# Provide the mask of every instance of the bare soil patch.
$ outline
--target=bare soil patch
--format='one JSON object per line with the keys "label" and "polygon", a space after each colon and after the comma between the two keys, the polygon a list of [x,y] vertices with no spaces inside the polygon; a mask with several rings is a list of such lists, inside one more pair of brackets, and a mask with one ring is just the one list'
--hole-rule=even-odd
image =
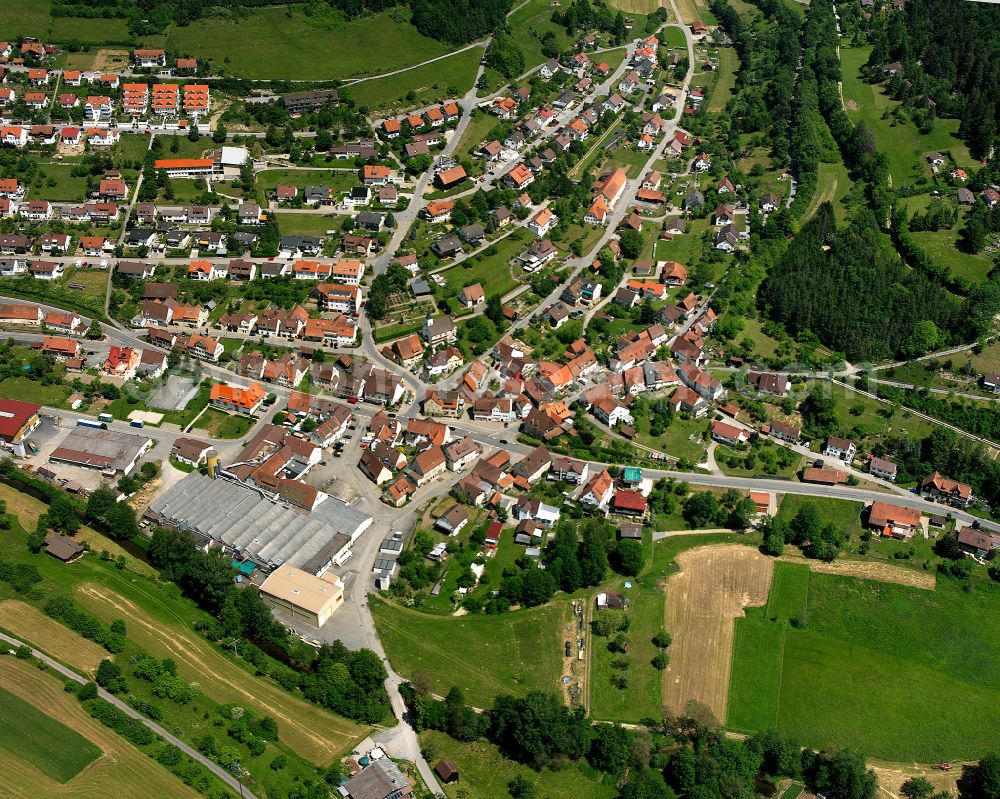
{"label": "bare soil patch", "polygon": [[80,636],[34,607],[18,600],[5,600],[0,603],[0,625],[17,637],[33,645],[52,657],[74,668],[93,675],[102,659],[111,657],[101,646]]}
{"label": "bare soil patch", "polygon": [[327,765],[340,753],[366,734],[366,729],[348,720],[330,714],[318,707],[291,695],[277,686],[256,678],[215,650],[205,641],[183,627],[164,623],[151,617],[135,604],[100,585],[86,583],[76,587],[77,599],[87,608],[106,621],[118,616],[125,620],[130,638],[156,657],[171,657],[177,662],[179,674],[189,681],[198,682],[206,695],[219,703],[234,703],[266,711],[277,719],[282,739],[294,750],[316,764]]}
{"label": "bare soil patch", "polygon": [[737,543],[702,547],[681,553],[676,559],[681,571],[668,578],[666,593],[666,629],[673,635],[673,643],[669,651],[671,661],[664,673],[664,706],[674,712],[682,712],[691,700],[706,707],[723,723],[727,717],[732,648],[735,618],[744,616],[744,607],[763,605],[767,602],[773,570],[773,561],[752,548]]}
{"label": "bare soil patch", "polygon": [[171,774],[164,768],[87,714],[73,695],[65,692],[61,680],[26,663],[8,657],[0,671],[0,686],[29,702],[40,710],[80,733],[102,750],[103,755],[65,784],[59,784],[8,751],[0,748],[0,794],[7,799],[37,799],[41,797],[65,797],[69,799],[132,799],[139,796],[197,799],[199,794]]}
{"label": "bare soil patch", "polygon": [[819,573],[856,577],[861,579],[895,583],[927,590],[934,590],[937,581],[933,572],[906,568],[883,562],[840,559],[830,563],[808,559],[797,553],[781,555],[780,560],[808,565],[811,571]]}
{"label": "bare soil patch", "polygon": [[854,100],[848,100],[845,104],[847,111],[854,111],[858,109],[858,103]]}
{"label": "bare soil patch", "polygon": [[129,54],[127,50],[115,48],[106,48],[98,51],[94,58],[93,67],[93,71],[106,72],[119,71],[125,69],[129,64]]}

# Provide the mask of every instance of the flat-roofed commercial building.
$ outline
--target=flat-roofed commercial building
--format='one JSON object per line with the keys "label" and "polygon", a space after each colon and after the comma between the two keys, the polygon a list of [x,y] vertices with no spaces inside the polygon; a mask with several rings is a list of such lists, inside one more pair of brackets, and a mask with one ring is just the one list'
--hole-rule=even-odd
{"label": "flat-roofed commercial building", "polygon": [[260,587],[261,598],[267,606],[284,614],[294,620],[303,621],[315,627],[321,627],[343,603],[343,585],[339,578],[327,572],[323,577],[317,577],[307,572],[292,566],[281,566],[271,573]]}

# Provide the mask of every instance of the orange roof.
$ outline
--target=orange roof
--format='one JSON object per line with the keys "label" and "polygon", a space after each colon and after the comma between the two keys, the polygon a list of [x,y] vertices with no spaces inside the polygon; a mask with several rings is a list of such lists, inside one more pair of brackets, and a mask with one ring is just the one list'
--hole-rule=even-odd
{"label": "orange roof", "polygon": [[363,177],[366,179],[381,179],[388,178],[392,172],[389,167],[381,165],[365,165],[363,168]]}
{"label": "orange roof", "polygon": [[454,201],[450,200],[442,200],[438,201],[432,201],[427,204],[426,209],[427,215],[431,218],[451,212],[454,207]]}
{"label": "orange roof", "polygon": [[263,389],[258,383],[253,383],[250,387],[245,389],[240,387],[231,386],[224,384],[216,384],[212,386],[210,397],[211,401],[222,401],[242,408],[251,409],[261,402],[266,395]]}
{"label": "orange roof", "polygon": [[169,169],[176,168],[180,169],[189,168],[211,168],[214,163],[212,159],[159,159],[154,162],[154,169]]}

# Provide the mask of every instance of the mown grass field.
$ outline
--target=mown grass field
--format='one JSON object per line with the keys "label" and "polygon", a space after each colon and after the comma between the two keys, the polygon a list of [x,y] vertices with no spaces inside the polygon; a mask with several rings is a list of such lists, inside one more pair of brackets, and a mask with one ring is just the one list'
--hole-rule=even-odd
{"label": "mown grass field", "polygon": [[49,37],[54,42],[76,40],[82,42],[89,42],[102,43],[107,42],[124,43],[129,41],[129,32],[126,20],[122,19],[63,17],[56,17],[52,19]]}
{"label": "mown grass field", "polygon": [[542,607],[522,610],[498,616],[480,614],[457,617],[441,617],[406,608],[372,597],[370,602],[379,635],[395,670],[410,680],[420,671],[428,678],[436,693],[443,695],[456,685],[464,691],[467,701],[474,706],[489,707],[498,694],[522,695],[532,690],[557,692],[562,658],[560,631],[564,617],[568,615],[567,602],[556,601]]}
{"label": "mown grass field", "polygon": [[61,407],[72,390],[68,385],[61,384],[47,385],[22,377],[10,377],[0,382],[0,397],[33,402],[52,407]]}
{"label": "mown grass field", "polygon": [[120,593],[99,582],[84,582],[75,586],[73,596],[81,605],[106,622],[120,617],[126,622],[129,640],[157,658],[171,657],[178,663],[178,674],[188,680],[198,682],[206,696],[219,703],[232,703],[248,707],[265,708],[278,721],[282,741],[312,762],[325,765],[365,734],[367,729],[348,720],[334,716],[301,698],[292,696],[275,684],[255,678],[243,662],[231,659],[214,648],[199,634],[189,629],[182,614],[187,611],[186,602],[172,601],[163,596],[163,590]]}
{"label": "mown grass field", "polygon": [[985,251],[975,254],[969,254],[958,249],[957,245],[961,223],[950,230],[946,229],[913,233],[914,239],[933,261],[948,266],[953,277],[963,277],[974,282],[982,282],[994,266],[991,254]]}
{"label": "mown grass field", "polygon": [[686,49],[686,38],[682,28],[675,24],[667,27],[662,30],[659,35],[661,41],[669,48]]}
{"label": "mown grass field", "polygon": [[765,612],[768,619],[775,621],[790,621],[798,618],[804,614],[807,607],[810,578],[810,571],[806,565],[786,563],[776,563],[772,579],[772,588]]}
{"label": "mown grass field", "polygon": [[51,0],[18,0],[18,2],[0,4],[0,27],[4,32],[6,38],[11,41],[17,41],[19,36],[28,36],[43,37],[48,30],[50,22]]}
{"label": "mown grass field", "polygon": [[466,94],[472,86],[484,51],[479,47],[474,47],[442,60],[410,69],[406,71],[345,86],[342,92],[348,94],[357,104],[375,110],[399,110],[419,107]]}
{"label": "mown grass field", "polygon": [[849,212],[843,200],[854,185],[843,162],[832,164],[821,162],[818,167],[817,187],[806,211],[805,217],[810,219],[816,212],[822,203],[828,202],[832,204],[835,218],[839,224],[845,221]]}
{"label": "mown grass field", "polygon": [[[0,671],[0,687],[29,703],[34,718],[40,715],[46,724],[53,723],[73,734],[73,744],[81,746],[84,752],[96,746],[99,756],[64,784],[45,773],[46,764],[40,766],[0,745],[0,793],[7,799],[37,799],[41,797],[67,796],[76,799],[122,799],[139,796],[168,796],[172,799],[195,799],[201,795],[115,733],[90,717],[74,696],[64,691],[62,681],[50,672],[42,672],[33,665],[9,658]],[[55,753],[64,765],[74,753]],[[0,723],[6,722],[6,709],[0,717]],[[42,748],[51,743],[42,741]]]}
{"label": "mown grass field", "polygon": [[328,79],[343,78],[384,72],[408,66],[447,53],[449,46],[421,35],[407,20],[395,22],[390,11],[348,22],[307,17],[284,7],[267,7],[239,17],[229,19],[217,17],[202,19],[185,26],[173,26],[168,30],[167,49],[205,59],[212,59],[228,72],[249,78],[287,79],[324,77]]}
{"label": "mown grass field", "polygon": [[612,779],[603,782],[600,774],[592,771],[585,763],[571,764],[560,770],[546,769],[537,771],[504,758],[495,745],[482,740],[471,743],[460,742],[440,732],[428,730],[420,734],[421,748],[432,763],[445,756],[454,761],[460,772],[460,781],[442,787],[448,799],[492,799],[502,796],[508,782],[519,775],[533,784],[538,796],[550,799],[610,799],[618,794]]}
{"label": "mown grass field", "polygon": [[[803,579],[778,563],[783,575],[775,581],[767,610],[772,620],[738,621],[728,723],[732,728],[747,731],[774,725],[782,733],[812,747],[857,745],[862,740],[867,755],[897,761],[929,762],[979,758],[991,747],[981,734],[981,725],[988,725],[1000,694],[996,687],[1000,669],[1000,628],[983,620],[992,619],[1000,608],[1000,587],[985,581],[975,581],[971,592],[951,579],[939,580],[934,592],[896,584],[816,573],[808,574],[808,599],[804,627],[795,628],[784,620],[802,602]],[[779,656],[775,655],[779,633],[785,642]]]}
{"label": "mown grass field", "polygon": [[621,689],[612,684],[612,677],[617,673],[611,663],[621,656],[608,650],[609,639],[596,636],[591,637],[590,714],[596,720],[638,723],[642,718],[657,718],[663,703],[662,673],[650,664],[660,650],[652,644],[651,638],[664,627],[664,599],[662,590],[655,585],[651,587],[637,586],[625,592],[629,599],[630,628],[626,634],[630,642],[627,655],[630,665],[628,672],[628,687]]}
{"label": "mown grass field", "polygon": [[0,747],[16,755],[59,783],[65,783],[77,775],[100,755],[100,750],[81,735],[40,710],[30,703],[3,688],[0,688]]}

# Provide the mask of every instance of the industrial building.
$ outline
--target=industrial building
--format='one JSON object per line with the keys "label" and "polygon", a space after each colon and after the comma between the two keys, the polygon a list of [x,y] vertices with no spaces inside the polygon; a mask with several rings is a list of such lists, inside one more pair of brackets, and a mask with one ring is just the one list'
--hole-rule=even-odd
{"label": "industrial building", "polygon": [[343,584],[339,578],[328,573],[320,578],[300,569],[285,565],[272,572],[260,587],[261,598],[267,606],[282,613],[293,620],[305,622],[315,627],[321,627],[344,602]]}
{"label": "industrial building", "polygon": [[225,470],[218,470],[218,480],[193,471],[152,502],[145,515],[157,524],[187,530],[203,541],[220,544],[238,560],[251,560],[267,572],[285,565],[293,566],[311,574],[320,575],[332,564],[343,564],[351,555],[350,546],[372,523],[373,517],[322,492],[316,505],[308,512],[297,510],[277,493],[255,485],[249,485],[227,476]]}
{"label": "industrial building", "polygon": [[22,457],[26,456],[26,441],[29,434],[40,425],[39,413],[42,406],[34,403],[5,399],[0,399],[0,440],[17,455]]}
{"label": "industrial building", "polygon": [[71,430],[56,449],[49,455],[49,460],[100,470],[109,476],[130,474],[139,460],[153,445],[154,441],[149,437],[85,426],[81,426]]}

